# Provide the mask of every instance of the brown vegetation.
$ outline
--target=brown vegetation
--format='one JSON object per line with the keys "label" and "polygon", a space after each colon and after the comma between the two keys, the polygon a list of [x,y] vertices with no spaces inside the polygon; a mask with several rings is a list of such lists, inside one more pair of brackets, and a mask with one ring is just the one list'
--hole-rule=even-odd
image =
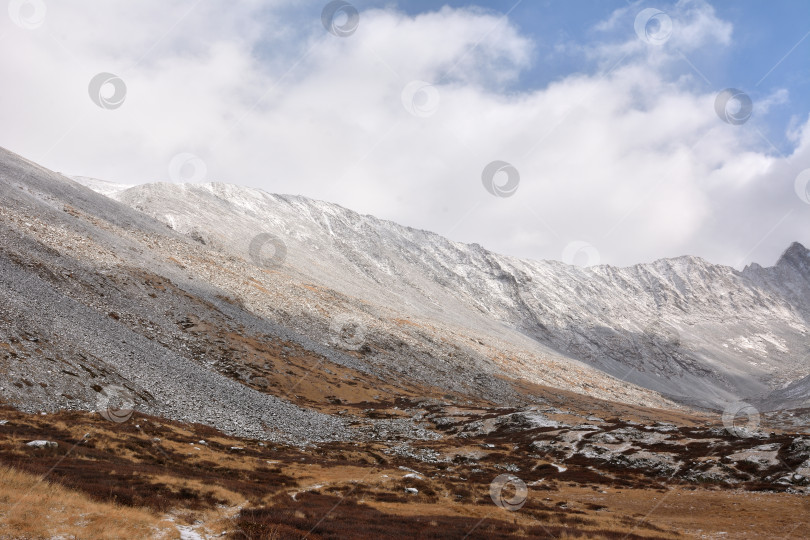
{"label": "brown vegetation", "polygon": [[177,529],[169,522],[146,510],[105,501],[101,502],[83,493],[67,489],[46,479],[0,465],[0,538],[30,538],[79,537],[85,539],[134,538],[178,538]]}
{"label": "brown vegetation", "polygon": [[[413,449],[433,449],[442,460],[427,462],[395,455],[382,444],[331,443],[307,449],[233,438],[206,426],[182,424],[136,413],[128,423],[112,424],[93,414],[71,412],[43,415],[23,414],[9,408],[0,408],[5,424],[0,426],[0,462],[5,467],[0,475],[0,511],[4,512],[2,534],[35,538],[63,534],[89,538],[117,536],[131,538],[156,536],[158,530],[177,531],[164,519],[171,517],[176,524],[191,524],[207,534],[226,533],[229,538],[401,538],[404,530],[413,538],[585,537],[590,538],[675,538],[683,535],[725,533],[724,538],[794,535],[808,525],[802,497],[785,493],[746,492],[726,486],[686,484],[638,471],[593,466],[592,462],[569,459],[563,472],[553,465],[555,457],[526,453],[526,442],[549,431],[540,429],[521,434],[496,431],[487,436],[461,441],[455,438],[411,444]],[[508,462],[530,490],[525,505],[515,513],[499,508],[490,500],[489,485]],[[37,438],[59,442],[58,448],[32,449],[24,443]],[[475,410],[452,409],[455,415],[472,418]],[[708,450],[702,443],[691,443],[689,453]],[[31,515],[55,515],[54,520],[30,520]],[[95,516],[115,516],[116,531],[105,519]],[[492,412],[476,409],[481,416],[492,416]]]}

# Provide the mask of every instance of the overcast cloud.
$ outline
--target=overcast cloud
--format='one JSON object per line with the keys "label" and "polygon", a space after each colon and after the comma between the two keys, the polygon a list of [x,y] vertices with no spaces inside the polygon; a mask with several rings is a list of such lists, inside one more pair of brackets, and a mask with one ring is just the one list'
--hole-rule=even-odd
{"label": "overcast cloud", "polygon": [[[727,84],[706,71],[676,69],[696,55],[719,54],[736,43],[734,29],[705,2],[679,2],[666,12],[673,25],[670,37],[659,44],[647,43],[633,30],[637,14],[648,5],[622,8],[592,29],[592,40],[559,43],[559,54],[579,54],[584,62],[549,84],[534,89],[518,86],[522,72],[544,61],[532,36],[524,35],[507,15],[477,8],[447,9],[410,16],[396,9],[361,9],[357,31],[343,38],[328,33],[320,22],[322,3],[307,3],[307,9],[265,2],[201,2],[179,1],[97,2],[72,0],[48,3],[42,24],[30,30],[16,25],[11,14],[0,25],[2,96],[0,103],[0,145],[59,171],[129,183],[177,180],[178,175],[198,181],[221,181],[333,201],[352,209],[516,256],[626,265],[689,253],[740,268],[752,260],[771,265],[792,240],[810,245],[810,205],[795,180],[810,164],[810,126],[808,111],[797,110],[788,136],[793,148],[787,153],[771,146],[765,122],[770,109],[790,101],[790,89],[777,88],[753,101],[752,118],[739,125],[723,122],[715,112],[715,97]],[[116,74],[127,86],[121,107],[104,110],[88,96],[88,84],[100,71]],[[520,174],[518,188],[510,197],[494,197],[482,184],[482,170],[495,159],[507,162]],[[23,6],[23,25],[36,26],[30,7]]]}

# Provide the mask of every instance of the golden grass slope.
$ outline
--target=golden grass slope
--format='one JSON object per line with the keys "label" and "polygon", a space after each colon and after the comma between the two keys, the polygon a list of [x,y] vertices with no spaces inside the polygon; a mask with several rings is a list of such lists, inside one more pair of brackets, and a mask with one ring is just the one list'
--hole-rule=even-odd
{"label": "golden grass slope", "polygon": [[149,538],[170,539],[179,538],[178,530],[172,523],[144,509],[127,507],[108,502],[93,501],[85,494],[65,488],[34,475],[0,465],[0,538],[74,538],[106,540],[112,538]]}

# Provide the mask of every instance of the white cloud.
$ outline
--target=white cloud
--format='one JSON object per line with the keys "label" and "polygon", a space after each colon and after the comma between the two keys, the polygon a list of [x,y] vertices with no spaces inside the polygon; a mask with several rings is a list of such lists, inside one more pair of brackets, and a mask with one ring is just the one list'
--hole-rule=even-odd
{"label": "white cloud", "polygon": [[[0,144],[60,171],[128,182],[168,179],[171,158],[186,151],[204,159],[209,179],[261,187],[271,192],[300,193],[514,255],[558,259],[570,241],[585,240],[597,248],[603,263],[626,264],[688,253],[735,265],[752,260],[771,262],[792,239],[810,243],[809,208],[792,192],[795,175],[810,164],[807,118],[796,121],[792,129],[797,148],[788,161],[770,156],[755,121],[786,98],[782,90],[755,104],[755,118],[740,127],[724,124],[714,113],[714,90],[695,90],[694,78],[674,76],[671,67],[680,50],[714,49],[729,44],[732,30],[705,2],[680,2],[670,14],[676,22],[671,40],[654,50],[634,37],[632,9],[621,10],[600,29],[618,34],[625,25],[624,39],[587,48],[613,60],[595,73],[574,73],[543,88],[517,91],[513,83],[535,60],[534,44],[507,18],[479,10],[444,9],[412,18],[392,10],[363,10],[357,32],[343,39],[326,33],[320,23],[320,4],[307,4],[305,24],[283,18],[288,5],[201,3],[146,0],[122,7],[76,0],[50,5],[45,25],[36,30],[21,30],[5,20],[0,43],[14,51],[0,59],[4,98],[0,103]],[[129,90],[123,107],[112,111],[99,109],[86,95],[89,78],[104,70],[123,77]],[[521,173],[521,183],[514,197],[496,199],[481,186],[481,170],[492,160],[510,161]],[[432,82],[441,100],[434,114],[422,119],[402,106],[401,91],[412,80]],[[627,57],[608,73],[608,69],[625,53]],[[779,227],[762,239],[790,211]]]}
{"label": "white cloud", "polygon": [[[679,0],[671,8],[657,9],[651,4],[638,3],[615,10],[608,19],[597,24],[595,30],[609,34],[619,34],[629,26],[633,28],[636,17],[646,9],[652,12],[659,12],[672,23],[671,35],[665,40],[665,44],[687,51],[709,46],[730,44],[733,30],[732,24],[717,17],[715,10],[710,4],[702,0]],[[643,50],[645,46],[642,42],[619,40],[625,50]],[[654,25],[651,30],[657,30]],[[657,21],[651,21],[656,25]]]}

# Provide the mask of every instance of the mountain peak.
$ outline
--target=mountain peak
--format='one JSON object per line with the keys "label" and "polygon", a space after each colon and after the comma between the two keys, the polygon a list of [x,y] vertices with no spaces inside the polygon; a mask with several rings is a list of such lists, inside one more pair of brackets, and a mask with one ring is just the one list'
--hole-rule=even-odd
{"label": "mountain peak", "polygon": [[780,257],[776,265],[778,267],[790,266],[799,268],[810,265],[810,251],[805,246],[798,242],[793,242],[788,248]]}

